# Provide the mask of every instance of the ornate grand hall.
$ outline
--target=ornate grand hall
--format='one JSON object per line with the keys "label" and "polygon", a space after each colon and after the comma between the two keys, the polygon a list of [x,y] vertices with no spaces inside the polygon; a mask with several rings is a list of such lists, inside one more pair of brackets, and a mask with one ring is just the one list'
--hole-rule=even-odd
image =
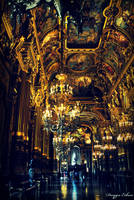
{"label": "ornate grand hall", "polygon": [[5,200],[127,200],[134,200],[134,91],[134,0],[0,0],[0,7],[0,199]]}

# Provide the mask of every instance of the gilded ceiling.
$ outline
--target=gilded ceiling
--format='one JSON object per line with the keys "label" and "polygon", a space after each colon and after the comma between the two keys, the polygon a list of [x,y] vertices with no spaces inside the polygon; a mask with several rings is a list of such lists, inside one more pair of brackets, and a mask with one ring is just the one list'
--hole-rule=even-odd
{"label": "gilded ceiling", "polygon": [[73,96],[70,100],[70,104],[77,100],[79,100],[83,106],[81,109],[81,121],[90,125],[91,120],[93,124],[97,122],[100,127],[104,126],[108,127],[112,120],[119,119],[121,111],[128,109],[133,106],[134,102],[133,93],[134,76],[133,57],[133,39],[134,29],[133,0],[79,0],[48,0],[44,1],[36,0],[19,1],[15,0],[9,0],[7,5],[1,8],[1,31],[0,35],[1,51],[5,59],[12,62],[18,66],[18,74],[21,70],[26,72],[28,81],[31,85],[31,105],[44,108],[45,107],[46,91],[53,81],[57,81],[56,76],[62,66],[64,71],[68,76],[68,81],[73,88]]}

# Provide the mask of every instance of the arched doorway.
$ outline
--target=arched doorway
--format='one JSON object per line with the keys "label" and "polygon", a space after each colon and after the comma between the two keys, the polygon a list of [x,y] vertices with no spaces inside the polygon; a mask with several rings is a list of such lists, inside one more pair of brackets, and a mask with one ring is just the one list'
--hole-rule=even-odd
{"label": "arched doorway", "polygon": [[80,147],[76,145],[72,147],[74,148],[71,149],[71,164],[72,166],[77,165],[81,165],[81,158]]}

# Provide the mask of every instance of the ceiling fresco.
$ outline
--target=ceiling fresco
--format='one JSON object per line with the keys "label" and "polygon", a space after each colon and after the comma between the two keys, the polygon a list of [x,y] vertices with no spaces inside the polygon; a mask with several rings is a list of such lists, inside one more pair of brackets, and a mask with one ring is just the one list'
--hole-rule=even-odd
{"label": "ceiling fresco", "polygon": [[[102,32],[103,27],[106,19],[105,18],[103,14],[104,9],[110,4],[110,0],[108,1],[104,1],[106,0],[100,1],[97,0],[91,1],[86,0],[81,3],[81,4],[79,12],[71,12],[72,16],[67,17],[67,32],[68,36],[67,43],[67,48],[97,48],[99,44],[100,39]],[[80,22],[76,23],[76,21],[77,20],[74,20],[79,18],[75,15],[80,15]]]}
{"label": "ceiling fresco", "polygon": [[127,31],[132,37],[134,25],[133,20],[134,20],[133,3],[134,3],[133,0],[132,1],[130,0],[122,0],[121,5],[122,10],[122,14],[119,15],[116,20],[115,23],[117,27],[123,29],[125,31]]}
{"label": "ceiling fresco", "polygon": [[38,36],[40,40],[42,39],[44,35],[49,32],[49,31],[54,29],[55,26],[56,28],[58,21],[57,23],[58,19],[57,16],[57,12],[54,6],[49,7],[51,6],[49,4],[45,4],[45,3],[41,5],[36,11],[36,21]]}
{"label": "ceiling fresco", "polygon": [[[57,33],[55,30],[55,32],[51,37],[50,35],[51,41],[50,43],[50,41],[45,45],[44,45],[42,49],[43,49],[43,55],[44,53],[43,60],[45,72],[47,70],[48,72],[53,69],[54,70],[55,70],[54,68],[56,67],[53,67],[58,65],[59,67],[59,64],[58,64],[60,61],[58,50],[59,48],[59,44],[56,43],[51,40],[59,38],[58,37]],[[49,34],[48,33],[46,37],[48,37]]]}
{"label": "ceiling fresco", "polygon": [[91,55],[89,54],[72,54],[69,56],[68,57],[66,61],[67,67],[72,70],[77,72],[81,72],[86,71],[93,66],[95,57],[92,53]]}
{"label": "ceiling fresco", "polygon": [[104,53],[104,58],[105,62],[110,64],[110,65],[114,67],[114,69],[118,71],[117,69],[123,67],[123,64],[126,63],[131,49],[132,48],[130,43],[127,37],[126,37],[121,33],[117,31],[112,30],[111,32],[110,30],[110,35],[107,42],[105,44],[105,48],[107,49],[107,53]]}
{"label": "ceiling fresco", "polygon": [[103,94],[100,89],[94,86],[94,82],[92,80],[92,82],[90,85],[87,81],[86,85],[84,85],[84,81],[79,81],[78,86],[74,87],[73,93],[73,97],[78,97],[82,98],[80,97],[85,97],[89,98],[93,100],[95,100],[95,99],[99,101],[102,101],[102,98]]}

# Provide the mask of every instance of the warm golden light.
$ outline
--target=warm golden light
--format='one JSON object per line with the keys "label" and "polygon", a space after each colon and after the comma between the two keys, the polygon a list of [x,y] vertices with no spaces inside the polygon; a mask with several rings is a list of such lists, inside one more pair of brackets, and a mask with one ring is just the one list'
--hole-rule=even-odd
{"label": "warm golden light", "polygon": [[123,142],[123,137],[120,133],[117,138],[118,143],[119,142]]}
{"label": "warm golden light", "polygon": [[19,132],[19,131],[15,134],[18,136],[23,136],[24,138],[24,132]]}
{"label": "warm golden light", "polygon": [[64,200],[65,198],[66,200],[67,194],[67,184],[63,183],[62,182],[61,188],[61,192]]}
{"label": "warm golden light", "polygon": [[56,77],[59,81],[66,81],[67,77],[67,75],[62,73],[63,74],[57,74]]}
{"label": "warm golden light", "polygon": [[95,144],[94,147],[96,149],[100,149],[102,145],[98,144]]}
{"label": "warm golden light", "polygon": [[[68,83],[64,82],[61,81],[61,82],[56,83],[50,87],[50,95],[52,99],[57,98],[63,98],[63,100],[68,97],[69,99],[73,94],[73,90],[72,88]],[[60,96],[61,95],[63,96]]]}
{"label": "warm golden light", "polygon": [[81,82],[85,85],[83,86],[86,86],[90,84],[92,80],[91,77],[86,76],[82,76],[77,79],[77,80],[78,85],[80,81]]}
{"label": "warm golden light", "polygon": [[103,136],[102,139],[105,140],[112,140],[112,136]]}
{"label": "warm golden light", "polygon": [[119,127],[130,126],[134,125],[133,124],[133,122],[129,121],[123,121],[119,122]]}
{"label": "warm golden light", "polygon": [[91,144],[91,139],[89,137],[86,141],[85,139],[85,143],[87,144]]}
{"label": "warm golden light", "polygon": [[118,143],[119,142],[123,142],[132,141],[134,140],[134,136],[130,133],[125,133],[127,134],[123,133],[121,134],[119,134],[117,138]]}
{"label": "warm golden light", "polygon": [[34,150],[38,150],[38,146],[37,148],[35,145]]}
{"label": "warm golden light", "polygon": [[103,150],[116,150],[116,146],[112,144],[106,144],[100,148]]}
{"label": "warm golden light", "polygon": [[27,141],[29,140],[29,137],[28,136],[24,136],[24,140]]}
{"label": "warm golden light", "polygon": [[43,120],[50,119],[52,116],[52,109],[51,111],[50,106],[47,106],[45,111],[43,113],[43,117],[42,118]]}

